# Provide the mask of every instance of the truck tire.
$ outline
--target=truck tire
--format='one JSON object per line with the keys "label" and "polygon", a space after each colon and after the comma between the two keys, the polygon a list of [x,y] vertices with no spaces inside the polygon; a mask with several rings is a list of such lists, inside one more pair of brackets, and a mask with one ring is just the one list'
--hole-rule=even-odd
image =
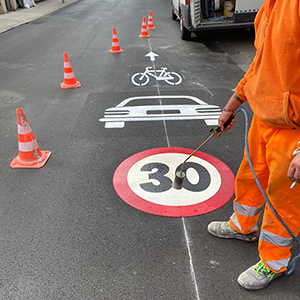
{"label": "truck tire", "polygon": [[182,16],[180,16],[180,23],[181,39],[184,40],[190,40],[191,36],[191,32],[185,28],[185,26],[183,24]]}
{"label": "truck tire", "polygon": [[174,8],[172,8],[171,16],[172,14],[172,20],[177,20],[177,16],[174,11]]}
{"label": "truck tire", "polygon": [[255,29],[256,28],[252,27],[250,29],[251,36],[254,38],[255,38]]}

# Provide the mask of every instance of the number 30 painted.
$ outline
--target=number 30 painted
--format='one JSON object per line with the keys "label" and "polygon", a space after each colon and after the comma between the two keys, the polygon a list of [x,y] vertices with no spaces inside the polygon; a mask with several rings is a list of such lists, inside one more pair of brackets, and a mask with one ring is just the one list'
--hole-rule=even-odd
{"label": "number 30 painted", "polygon": [[[161,193],[166,191],[172,188],[172,180],[166,176],[170,169],[167,165],[162,163],[155,162],[153,163],[149,163],[145,165],[141,168],[141,171],[148,172],[153,172],[148,175],[149,180],[155,180],[159,182],[158,186],[152,183],[154,182],[149,182],[140,184],[140,187],[144,190],[148,192],[155,193]],[[211,181],[210,175],[208,171],[201,165],[194,162],[187,162],[185,166],[185,170],[186,176],[184,181],[183,188],[187,190],[195,192],[199,192],[205,190],[209,185]],[[189,172],[188,171],[189,169],[193,169],[197,172],[198,176],[198,183],[193,184],[190,177],[190,181],[188,177]],[[176,168],[176,172],[181,171],[182,164]]]}

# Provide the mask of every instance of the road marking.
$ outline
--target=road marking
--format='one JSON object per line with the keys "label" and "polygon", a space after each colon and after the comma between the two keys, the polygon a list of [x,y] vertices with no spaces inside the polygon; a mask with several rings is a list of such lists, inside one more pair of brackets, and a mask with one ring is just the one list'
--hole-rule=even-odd
{"label": "road marking", "polygon": [[[164,119],[163,121],[164,127],[166,139],[168,147],[170,147],[169,136],[168,138],[168,133],[166,125],[166,121]],[[158,96],[160,97],[159,100],[161,107],[162,105],[161,95],[160,91],[158,81],[156,81],[156,85]],[[148,42],[149,46],[151,52],[153,52],[152,49],[151,42],[149,38]],[[152,62],[153,67],[156,73],[156,69],[155,62]]]}
{"label": "road marking", "polygon": [[[200,300],[200,295],[199,295],[197,283],[194,269],[192,256],[190,248],[190,245],[188,237],[187,232],[185,225],[185,221],[183,217],[182,219],[187,247],[189,256],[191,277],[193,281],[195,289],[197,300]],[[167,128],[166,126],[166,122],[164,119],[163,121],[166,137],[168,147],[170,147],[170,145]],[[158,82],[157,80],[156,84],[158,95],[161,96],[161,95]],[[148,41],[150,50],[152,51],[152,48],[150,38]],[[155,63],[153,61],[153,68],[156,69],[155,67]],[[160,98],[160,103],[162,106],[162,102]]]}
{"label": "road marking", "polygon": [[169,84],[170,85],[178,85],[182,82],[182,78],[179,74],[175,72],[171,72],[167,71],[167,67],[163,67],[162,66],[160,70],[157,70],[151,67],[145,67],[145,71],[143,73],[139,72],[140,73],[135,73],[131,78],[132,83],[137,86],[141,87],[142,86],[146,86],[149,82],[151,77],[155,78],[156,81],[163,81]]}
{"label": "road marking", "polygon": [[131,156],[121,163],[116,170],[113,179],[113,185],[120,198],[130,205],[142,211],[157,215],[172,217],[179,217],[194,216],[204,214],[219,208],[230,200],[234,192],[234,176],[231,171],[223,162],[212,156],[202,152],[197,152],[186,164],[186,175],[182,190],[175,190],[172,185],[176,171],[180,170],[182,163],[185,159],[193,150],[182,148],[173,148],[169,147],[146,150]]}
{"label": "road marking", "polygon": [[[181,96],[165,95],[161,96],[158,87],[158,92],[159,96],[148,96],[132,97],[125,99],[115,107],[109,108],[105,110],[104,118],[99,119],[100,122],[105,122],[105,128],[124,128],[126,122],[145,121],[188,120],[204,120],[207,126],[213,126],[218,125],[218,119],[221,113],[221,108],[215,105],[210,105],[203,101],[193,96]],[[159,100],[158,104],[154,106],[155,100]],[[139,105],[134,105],[135,103],[139,103]],[[165,104],[163,105],[162,100]],[[184,104],[188,102],[189,104]]]}
{"label": "road marking", "polygon": [[188,233],[186,227],[185,220],[182,216],[182,220],[184,231],[185,236],[188,252],[189,258],[190,270],[192,279],[194,284],[197,300],[200,300],[200,294],[199,296],[198,286],[195,273],[193,264],[193,260],[191,251],[190,246],[190,241],[188,235]]}
{"label": "road marking", "polygon": [[159,55],[151,51],[152,52],[150,52],[144,56],[149,57],[150,57],[150,59],[153,63],[155,61],[155,57],[158,57]]}

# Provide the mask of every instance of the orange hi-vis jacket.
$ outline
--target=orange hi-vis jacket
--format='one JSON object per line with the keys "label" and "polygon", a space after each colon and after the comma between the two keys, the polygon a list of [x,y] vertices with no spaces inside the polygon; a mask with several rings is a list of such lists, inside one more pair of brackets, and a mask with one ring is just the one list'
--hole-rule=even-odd
{"label": "orange hi-vis jacket", "polygon": [[300,12],[300,4],[299,0],[290,0],[286,1],[272,0],[265,0],[256,17],[255,23],[256,37],[255,41],[256,55],[248,71],[238,85],[235,92],[243,101],[248,101],[251,108],[256,116],[270,126],[285,128],[300,128]]}

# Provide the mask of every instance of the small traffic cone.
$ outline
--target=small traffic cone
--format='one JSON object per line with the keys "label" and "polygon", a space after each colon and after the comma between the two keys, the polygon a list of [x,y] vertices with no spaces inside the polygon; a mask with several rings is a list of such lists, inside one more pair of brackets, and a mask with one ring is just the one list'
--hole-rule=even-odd
{"label": "small traffic cone", "polygon": [[153,30],[157,27],[154,27],[152,13],[152,11],[149,11],[148,24],[147,29],[152,30]]}
{"label": "small traffic cone", "polygon": [[34,136],[30,127],[27,119],[22,108],[17,108],[16,112],[17,112],[18,136],[19,151],[19,155],[13,159],[10,165],[11,168],[39,168],[43,167],[46,163],[51,154],[51,151],[41,151]]}
{"label": "small traffic cone", "polygon": [[112,53],[120,53],[125,51],[121,49],[119,43],[117,35],[116,30],[117,29],[113,28],[112,44],[112,48],[109,50],[108,51]]}
{"label": "small traffic cone", "polygon": [[141,38],[149,38],[150,36],[148,33],[147,28],[145,15],[143,18],[142,27],[141,34],[138,36]]}
{"label": "small traffic cone", "polygon": [[62,89],[77,88],[81,87],[81,86],[80,82],[76,80],[71,64],[69,60],[68,55],[65,51],[64,53],[64,82],[61,83],[61,87]]}

